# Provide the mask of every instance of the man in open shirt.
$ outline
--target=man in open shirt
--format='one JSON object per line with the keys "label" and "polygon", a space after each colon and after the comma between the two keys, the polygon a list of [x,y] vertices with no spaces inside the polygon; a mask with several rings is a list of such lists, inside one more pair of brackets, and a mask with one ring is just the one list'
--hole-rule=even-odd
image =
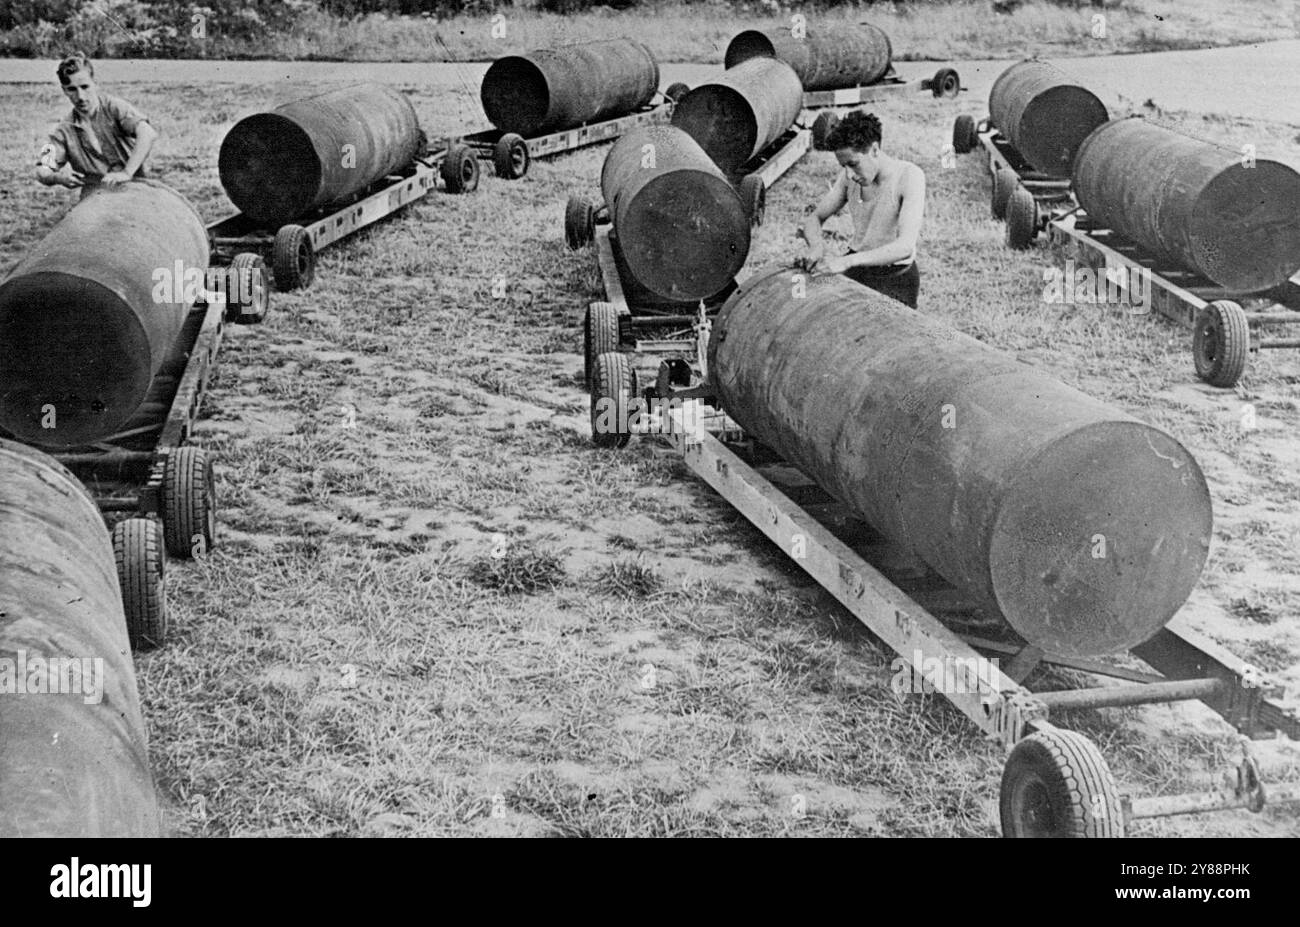
{"label": "man in open shirt", "polygon": [[[825,147],[833,152],[842,168],[834,184],[808,217],[801,230],[810,248],[802,263],[811,271],[842,274],[915,309],[919,292],[920,273],[915,254],[924,211],[925,177],[921,167],[881,152],[881,123],[875,115],[858,111],[847,114],[827,136]],[[822,233],[822,224],[846,207],[853,222],[853,234],[848,255],[826,256]]]}
{"label": "man in open shirt", "polygon": [[82,188],[83,195],[100,186],[112,188],[144,174],[143,167],[158,134],[141,112],[125,100],[99,92],[91,63],[82,55],[76,54],[59,63],[57,72],[63,91],[73,105],[72,112],[54,128],[41,152],[36,171],[38,180],[48,186],[59,185],[73,189]]}

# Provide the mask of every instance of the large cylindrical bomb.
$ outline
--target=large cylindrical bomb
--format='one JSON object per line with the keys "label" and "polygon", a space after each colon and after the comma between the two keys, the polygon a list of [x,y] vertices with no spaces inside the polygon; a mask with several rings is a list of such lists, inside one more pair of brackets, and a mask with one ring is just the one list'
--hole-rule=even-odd
{"label": "large cylindrical bomb", "polygon": [[796,39],[791,29],[747,30],[736,35],[729,44],[724,55],[724,66],[729,69],[756,57],[774,57],[787,63],[795,70],[805,91],[833,90],[874,84],[889,71],[892,51],[888,36],[878,27],[863,23],[824,31],[809,31]]}
{"label": "large cylindrical bomb", "polygon": [[1091,131],[1108,119],[1107,108],[1096,95],[1060,69],[1044,61],[1026,60],[1008,67],[996,80],[990,94],[989,109],[991,122],[1038,171],[1059,178],[1068,178],[1078,147]]}
{"label": "large cylindrical bomb", "polygon": [[1285,282],[1300,266],[1300,174],[1286,164],[1264,159],[1245,159],[1238,150],[1195,139],[1139,119],[1119,119],[1100,126],[1083,141],[1075,163],[1073,185],[1078,200],[1093,220],[1135,241],[1164,260],[1197,272],[1226,288],[1249,291],[1266,289]]}
{"label": "large cylindrical bomb", "polygon": [[0,285],[0,427],[25,442],[53,448],[87,445],[111,435],[137,410],[181,329],[209,266],[208,238],[200,216],[182,195],[155,181],[133,181],[116,189],[100,189],[72,208]]}
{"label": "large cylindrical bomb", "polygon": [[709,346],[709,371],[726,412],[757,439],[773,448],[885,536],[908,547],[950,583],[1001,615],[1024,639],[1050,653],[1079,656],[1121,651],[1152,637],[1187,599],[1207,557],[1213,517],[1206,483],[1194,458],[1172,437],[842,276],[817,277],[806,283],[806,295],[792,295],[791,273],[784,270],[749,280],[718,312]]}
{"label": "large cylindrical bomb", "polygon": [[708,299],[725,288],[744,264],[750,244],[750,220],[734,187],[695,140],[678,128],[663,125],[642,127],[626,134],[612,146],[602,168],[601,187],[614,230],[631,273],[642,286],[666,299],[677,301]]}
{"label": "large cylindrical bomb", "polygon": [[32,448],[0,439],[0,745],[0,837],[135,837],[159,835],[159,815],[112,547],[98,509],[78,481],[60,465]]}
{"label": "large cylindrical bomb", "polygon": [[728,70],[718,77],[696,86],[679,101],[673,111],[671,124],[689,133],[724,171],[734,172],[788,130],[801,111],[803,91],[797,76],[790,66],[774,58],[755,58]]}
{"label": "large cylindrical bomb", "polygon": [[626,38],[567,45],[499,58],[488,68],[481,85],[481,101],[487,117],[499,130],[527,136],[573,128],[592,121],[619,117],[633,112],[649,103],[659,87],[659,68],[653,53],[643,44]]}
{"label": "large cylindrical bomb", "polygon": [[223,139],[218,161],[220,179],[230,201],[255,222],[284,225],[318,207],[326,206],[359,192],[423,154],[423,140],[415,110],[405,95],[386,85],[366,83],[321,93],[240,120]]}

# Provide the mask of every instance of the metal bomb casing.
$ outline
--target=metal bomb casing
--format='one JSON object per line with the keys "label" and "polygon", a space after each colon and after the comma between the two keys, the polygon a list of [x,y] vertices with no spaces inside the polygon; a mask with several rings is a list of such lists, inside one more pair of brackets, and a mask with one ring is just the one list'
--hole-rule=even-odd
{"label": "metal bomb casing", "polygon": [[794,69],[805,91],[834,90],[874,84],[886,75],[891,64],[892,48],[886,32],[873,25],[862,23],[824,31],[808,30],[797,38],[790,28],[742,31],[730,41],[724,55],[724,67],[730,69],[756,57],[771,57],[785,62]]}
{"label": "metal bomb casing", "polygon": [[745,262],[750,244],[750,222],[738,193],[710,157],[690,135],[676,127],[659,125],[638,128],[622,136],[611,148],[602,167],[601,187],[619,247],[633,277],[649,291],[672,301],[692,301],[710,298],[728,286]]}
{"label": "metal bomb casing", "polygon": [[1212,531],[1211,502],[1204,477],[1193,457],[1172,437],[871,290],[838,275],[811,278],[799,298],[788,269],[748,280],[723,306],[714,323],[708,351],[710,375],[726,412],[753,436],[770,446],[889,539],[907,545],[936,572],[980,603],[997,611],[1026,641],[1054,654],[1077,656],[1119,652],[1151,638],[1189,597],[1206,559]]}
{"label": "metal bomb casing", "polygon": [[576,127],[588,122],[627,115],[648,104],[657,92],[660,78],[657,61],[647,46],[629,39],[614,39],[567,45],[499,58],[490,66],[483,79],[480,94],[485,113],[496,128],[526,136]]}
{"label": "metal bomb casing", "polygon": [[674,107],[671,124],[690,134],[724,172],[734,172],[786,132],[798,117],[802,108],[803,90],[797,75],[790,66],[774,58],[757,57],[731,68],[718,77],[700,84],[686,94]]}
{"label": "metal bomb casing", "polygon": [[24,442],[54,448],[83,446],[114,434],[136,411],[181,330],[194,299],[181,280],[175,280],[175,268],[206,274],[209,258],[208,235],[196,210],[179,194],[156,181],[132,181],[116,189],[100,188],[72,208],[0,284],[0,427]]}
{"label": "metal bomb casing", "polygon": [[991,122],[1037,170],[1056,178],[1068,179],[1079,146],[1092,130],[1106,121],[1108,114],[1106,107],[1096,95],[1062,70],[1046,62],[1030,59],[1012,65],[999,75],[990,91],[989,109]]}
{"label": "metal bomb casing", "polygon": [[1291,167],[1273,160],[1246,158],[1239,151],[1188,136],[1135,117],[1110,121],[1098,127],[1080,144],[1072,181],[1078,200],[1092,219],[1133,240],[1163,259],[1195,271],[1226,288],[1247,291],[1263,290],[1283,283],[1300,268],[1300,175]]}
{"label": "metal bomb casing", "polygon": [[[79,482],[56,461],[29,447],[0,439],[0,744],[0,837],[157,837],[160,821],[112,546],[97,507]],[[83,671],[69,669],[66,659],[81,667],[99,665],[97,702]],[[58,681],[51,686],[50,666],[58,660]]]}
{"label": "metal bomb casing", "polygon": [[240,120],[225,136],[218,157],[219,178],[231,202],[252,220],[269,224],[286,224],[318,207],[327,206],[363,190],[422,155],[425,143],[414,108],[405,95],[387,85],[363,83],[313,95]]}

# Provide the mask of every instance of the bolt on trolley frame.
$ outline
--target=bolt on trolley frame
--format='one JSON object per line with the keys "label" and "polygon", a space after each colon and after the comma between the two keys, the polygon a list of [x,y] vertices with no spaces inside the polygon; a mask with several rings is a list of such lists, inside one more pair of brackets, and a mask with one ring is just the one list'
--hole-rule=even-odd
{"label": "bolt on trolley frame", "polygon": [[529,137],[493,129],[443,139],[440,145],[446,147],[460,146],[469,149],[477,158],[491,162],[498,177],[514,180],[525,176],[533,160],[551,157],[591,145],[615,140],[634,128],[666,123],[671,119],[674,102],[687,92],[685,84],[674,84],[665,91],[660,102],[645,106],[633,113],[611,119],[588,123],[567,130]]}
{"label": "bolt on trolley frame", "polygon": [[1076,206],[1070,180],[1051,176],[1036,170],[1018,150],[986,119],[977,122],[971,115],[959,115],[953,124],[952,149],[959,154],[970,152],[978,145],[985,149],[992,183],[990,204],[992,217],[1006,222],[1006,245],[1017,250],[1028,249],[1046,222],[1070,211]]}
{"label": "bolt on trolley frame", "polygon": [[[1134,820],[1197,812],[1245,808],[1258,812],[1265,804],[1300,801],[1300,785],[1265,786],[1248,740],[1279,736],[1300,740],[1300,718],[1273,702],[1281,690],[1257,670],[1175,618],[1153,638],[1130,652],[1152,669],[1139,671],[1100,660],[1057,657],[1022,643],[963,635],[949,628],[872,564],[882,560],[880,548],[852,549],[809,512],[807,500],[835,502],[814,485],[787,487],[790,468],[743,433],[719,406],[707,372],[708,315],[700,311],[693,343],[678,342],[679,356],[660,359],[651,384],[634,362],[653,360],[626,353],[604,353],[597,358],[590,388],[593,439],[598,446],[624,448],[634,433],[665,440],[692,471],[730,503],[909,665],[936,659],[946,670],[941,695],[1008,752],[1000,787],[1000,824],[1004,836],[1122,836]],[[1230,786],[1194,794],[1142,797],[1121,795],[1098,747],[1084,735],[1053,724],[1052,712],[1200,700],[1242,733],[1242,763],[1231,771]],[[1065,691],[1033,692],[1022,683],[1038,665],[1055,665],[1107,679],[1110,683]],[[1004,669],[986,653],[1009,657]]]}
{"label": "bolt on trolley frame", "polygon": [[120,432],[88,446],[61,450],[40,449],[69,469],[85,485],[110,526],[130,645],[139,651],[165,645],[168,623],[164,578],[168,558],[188,559],[206,554],[217,545],[217,518],[213,461],[207,450],[188,444],[216,366],[226,324],[258,324],[265,318],[269,302],[264,263],[259,255],[246,253],[236,256],[231,268],[242,274],[238,299],[219,292],[209,292],[190,309],[181,331],[151,383],[145,399]]}
{"label": "bolt on trolley frame", "polygon": [[[1046,223],[1050,241],[1060,246],[1067,256],[1103,276],[1127,296],[1135,274],[1150,282],[1150,309],[1193,332],[1192,356],[1197,377],[1215,387],[1233,388],[1246,370],[1249,354],[1263,349],[1300,348],[1300,274],[1272,289],[1261,291],[1240,291],[1224,288],[1193,272],[1157,260],[1138,245],[1092,221],[1081,207]],[[1290,337],[1280,337],[1265,331],[1290,327],[1295,333]]]}
{"label": "bolt on trolley frame", "polygon": [[286,291],[308,287],[314,280],[317,253],[398,211],[437,188],[437,177],[441,177],[446,191],[453,193],[472,192],[478,186],[479,172],[477,159],[467,146],[451,145],[417,158],[401,170],[378,181],[348,200],[315,210],[286,225],[273,226],[257,222],[238,211],[207,226],[213,260],[227,260],[238,252],[254,251],[269,257],[276,289]]}

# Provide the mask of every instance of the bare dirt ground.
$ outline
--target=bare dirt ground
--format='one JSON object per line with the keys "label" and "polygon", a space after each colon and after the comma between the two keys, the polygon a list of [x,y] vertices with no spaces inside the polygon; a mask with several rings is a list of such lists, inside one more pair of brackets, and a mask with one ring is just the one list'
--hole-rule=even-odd
{"label": "bare dirt ground", "polygon": [[[567,191],[595,196],[604,147],[535,164],[520,183],[487,177],[473,196],[436,195],[323,255],[314,289],[275,297],[265,326],[231,332],[197,440],[218,453],[223,545],[206,560],[170,570],[174,642],[137,660],[156,772],[177,834],[751,834],[994,835],[1002,755],[938,697],[896,698],[887,686],[889,659],[867,634],[737,514],[650,441],[613,453],[590,447],[578,351],[581,310],[600,295],[593,254],[566,251],[560,224]],[[988,177],[977,155],[940,162],[957,112],[984,113],[984,92],[953,101],[901,97],[880,106],[889,151],[923,165],[929,179],[920,309],[1173,433],[1196,454],[1212,486],[1216,519],[1214,547],[1201,582],[1181,617],[1288,684],[1288,705],[1300,707],[1300,351],[1264,353],[1235,392],[1209,389],[1193,377],[1186,330],[1103,307],[1045,305],[1042,273],[1059,259],[1044,248],[1013,254],[988,214]],[[1230,728],[1194,706],[1069,714],[1062,721],[1098,740],[1124,790],[1147,796],[1206,787],[1236,754]],[[229,209],[216,177],[216,149],[232,122],[302,86],[219,85],[197,64],[182,78],[124,87],[166,133],[153,167],[213,220]],[[28,180],[39,126],[62,108],[52,85],[0,84],[0,117],[19,130],[0,139],[0,209],[6,217],[0,267],[10,266],[72,202]],[[789,259],[794,225],[832,176],[831,156],[813,152],[769,192],[768,217],[750,255],[754,267]],[[1205,136],[1292,157],[1297,129],[1280,104],[1267,120],[1181,110],[1157,96],[1161,117]],[[1296,811],[1272,808],[1137,824],[1135,834],[1297,835]],[[477,126],[476,81],[454,68],[442,82],[403,80],[426,127]],[[1258,747],[1273,779],[1300,779],[1300,753],[1291,744]],[[1178,82],[1203,81],[1213,101],[1215,70],[1179,68]],[[1245,404],[1254,405],[1257,428],[1241,427]]]}

